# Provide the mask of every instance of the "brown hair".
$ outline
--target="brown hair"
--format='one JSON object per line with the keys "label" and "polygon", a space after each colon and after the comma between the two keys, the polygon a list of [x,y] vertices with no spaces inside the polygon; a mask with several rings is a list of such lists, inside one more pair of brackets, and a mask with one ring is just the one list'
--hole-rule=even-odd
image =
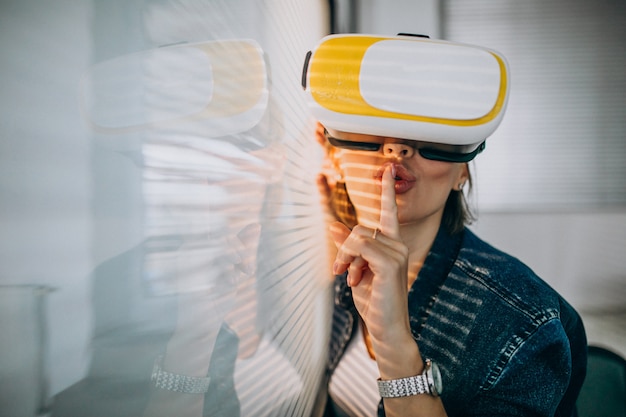
{"label": "brown hair", "polygon": [[[471,224],[476,218],[471,209],[465,194],[462,190],[452,190],[449,195],[446,202],[442,219],[442,224],[451,235],[461,232],[465,226]],[[468,167],[467,191],[468,195],[472,192],[472,177]]]}
{"label": "brown hair", "polygon": [[330,205],[335,217],[349,228],[351,229],[358,223],[355,209],[351,201],[347,191],[345,181],[337,181],[331,193],[330,200]]}

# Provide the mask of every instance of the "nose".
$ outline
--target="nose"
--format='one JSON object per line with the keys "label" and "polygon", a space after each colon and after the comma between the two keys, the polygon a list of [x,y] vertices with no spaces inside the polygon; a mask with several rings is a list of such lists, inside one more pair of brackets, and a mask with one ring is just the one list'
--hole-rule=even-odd
{"label": "nose", "polygon": [[400,143],[394,143],[388,142],[383,145],[383,151],[384,155],[389,157],[404,158],[410,158],[415,154],[415,149],[408,145]]}

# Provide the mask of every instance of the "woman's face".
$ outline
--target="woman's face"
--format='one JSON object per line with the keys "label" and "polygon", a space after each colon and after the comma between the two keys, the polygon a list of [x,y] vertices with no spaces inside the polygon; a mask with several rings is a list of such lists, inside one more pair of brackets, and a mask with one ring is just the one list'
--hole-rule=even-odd
{"label": "woman's face", "polygon": [[459,190],[459,184],[466,182],[468,176],[467,165],[463,163],[454,163],[430,160],[423,158],[416,149],[410,146],[408,141],[377,136],[332,131],[331,135],[339,139],[353,141],[383,143],[378,151],[366,151],[337,148],[335,155],[340,170],[343,175],[350,198],[355,207],[359,223],[371,227],[378,227],[380,211],[381,180],[384,169],[391,164],[395,168],[396,176],[395,189],[398,208],[398,217],[400,224],[421,223],[431,221],[440,222],[449,193],[454,189]]}

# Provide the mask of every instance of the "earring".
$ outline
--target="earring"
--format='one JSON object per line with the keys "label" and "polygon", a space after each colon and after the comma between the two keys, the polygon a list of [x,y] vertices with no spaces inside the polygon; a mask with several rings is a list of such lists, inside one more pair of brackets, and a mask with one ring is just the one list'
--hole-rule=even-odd
{"label": "earring", "polygon": [[465,182],[460,182],[458,185],[458,191],[462,191],[465,184]]}

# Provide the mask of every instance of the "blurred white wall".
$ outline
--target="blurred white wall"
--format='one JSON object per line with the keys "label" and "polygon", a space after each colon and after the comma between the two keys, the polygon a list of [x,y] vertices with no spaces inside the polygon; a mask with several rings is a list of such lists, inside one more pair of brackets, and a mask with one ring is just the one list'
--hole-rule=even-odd
{"label": "blurred white wall", "polygon": [[439,0],[395,0],[391,1],[377,0],[363,0],[357,2],[357,30],[362,33],[369,33],[385,35],[394,35],[398,33],[407,33],[427,35],[434,39],[440,36],[439,5]]}

